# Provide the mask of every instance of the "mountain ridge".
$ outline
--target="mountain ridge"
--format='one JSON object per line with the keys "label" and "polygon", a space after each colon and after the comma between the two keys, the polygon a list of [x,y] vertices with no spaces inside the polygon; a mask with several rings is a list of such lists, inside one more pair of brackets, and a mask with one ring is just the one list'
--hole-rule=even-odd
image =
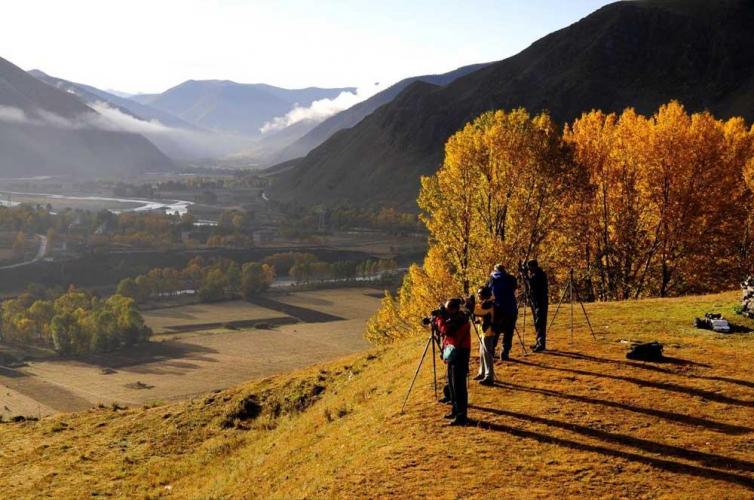
{"label": "mountain ridge", "polygon": [[120,177],[138,173],[163,171],[174,167],[172,161],[142,135],[121,131],[107,123],[100,114],[73,95],[42,82],[5,59],[0,58],[0,152],[0,170],[3,176],[30,175],[116,176]]}
{"label": "mountain ridge", "polygon": [[754,36],[748,27],[754,24],[754,4],[740,0],[726,0],[720,10],[698,3],[688,8],[680,1],[618,2],[605,6],[575,23],[538,40],[522,52],[461,77],[442,87],[412,85],[353,127],[333,136],[278,176],[269,194],[278,201],[311,204],[391,205],[414,210],[419,176],[432,173],[441,164],[444,141],[458,128],[489,109],[525,107],[533,113],[548,109],[556,121],[564,123],[595,107],[610,113],[630,106],[642,113],[652,113],[661,104],[675,98],[692,110],[709,109],[721,117],[740,115],[751,122],[754,117],[754,97],[747,86],[754,82],[754,63],[745,55],[754,50]]}

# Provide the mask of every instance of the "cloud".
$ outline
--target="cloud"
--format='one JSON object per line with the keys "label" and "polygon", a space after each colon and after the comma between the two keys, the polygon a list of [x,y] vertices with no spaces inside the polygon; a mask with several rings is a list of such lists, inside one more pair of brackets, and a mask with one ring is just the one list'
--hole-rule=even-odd
{"label": "cloud", "polygon": [[291,110],[283,116],[276,117],[264,124],[259,130],[263,134],[276,131],[281,130],[297,123],[305,121],[320,122],[331,116],[351,107],[356,104],[369,98],[383,89],[379,83],[375,83],[374,85],[358,88],[356,92],[343,91],[333,99],[323,99],[312,102],[308,107],[304,107],[297,105]]}
{"label": "cloud", "polygon": [[28,118],[25,112],[18,108],[0,105],[0,122],[21,123],[28,123]]}
{"label": "cloud", "polygon": [[119,109],[113,107],[105,102],[99,101],[94,103],[89,104],[98,114],[97,118],[89,121],[94,127],[109,130],[123,131],[142,134],[175,134],[185,130],[166,126],[157,120],[144,120],[123,112]]}
{"label": "cloud", "polygon": [[26,111],[20,108],[0,105],[0,121],[20,125],[40,126],[64,129],[91,129],[138,134],[143,135],[169,156],[178,159],[188,159],[216,157],[240,150],[248,146],[248,139],[231,135],[199,130],[191,130],[169,127],[156,120],[143,120],[120,110],[105,102],[97,102],[88,104],[95,112],[85,113],[71,119],[40,109]]}

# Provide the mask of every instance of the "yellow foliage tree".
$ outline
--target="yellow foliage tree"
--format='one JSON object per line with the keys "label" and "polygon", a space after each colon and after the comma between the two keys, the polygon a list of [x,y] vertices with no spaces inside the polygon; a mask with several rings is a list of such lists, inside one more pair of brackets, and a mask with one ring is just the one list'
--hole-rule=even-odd
{"label": "yellow foliage tree", "polygon": [[370,323],[368,337],[383,335],[387,325],[406,325],[400,334],[410,331],[418,326],[420,318],[445,298],[469,293],[472,286],[484,283],[494,264],[502,262],[514,270],[519,261],[531,257],[547,260],[562,254],[561,239],[556,236],[556,229],[566,224],[572,199],[580,197],[567,195],[581,192],[585,181],[570,156],[554,123],[546,113],[533,117],[522,108],[511,112],[497,111],[483,114],[449,139],[446,145],[444,163],[435,175],[422,178],[418,203],[422,210],[421,219],[429,230],[430,248],[422,266],[411,266],[397,299],[386,298],[380,311]]}

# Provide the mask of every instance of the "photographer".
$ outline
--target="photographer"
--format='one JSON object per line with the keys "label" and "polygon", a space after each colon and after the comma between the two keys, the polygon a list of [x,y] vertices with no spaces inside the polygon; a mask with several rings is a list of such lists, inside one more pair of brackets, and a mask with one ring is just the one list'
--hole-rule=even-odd
{"label": "photographer", "polygon": [[[501,360],[505,361],[509,359],[518,312],[518,307],[515,295],[515,292],[518,286],[518,281],[514,276],[507,272],[503,264],[497,264],[491,274],[487,285],[491,290],[494,297],[494,301],[495,307],[493,329],[498,337],[502,332],[503,340],[502,345]],[[494,358],[494,346],[491,354]],[[497,343],[497,337],[494,342]]]}
{"label": "photographer", "polygon": [[535,352],[543,352],[546,348],[546,334],[549,300],[548,279],[546,273],[540,268],[536,260],[529,260],[522,269],[524,276],[527,281],[529,293],[529,299],[534,319],[534,324],[536,332],[536,344],[531,348]]}
{"label": "photographer", "polygon": [[482,385],[493,386],[495,381],[494,370],[494,352],[498,336],[493,327],[495,323],[495,306],[492,297],[492,292],[489,287],[485,286],[479,289],[477,293],[477,298],[475,301],[474,296],[469,297],[466,306],[469,311],[473,311],[474,316],[481,319],[482,325],[483,344],[480,344],[480,362],[479,371],[475,379]]}
{"label": "photographer", "polygon": [[442,356],[447,364],[447,374],[448,384],[452,406],[452,411],[445,418],[451,419],[450,425],[457,426],[467,424],[467,416],[468,396],[466,384],[466,379],[468,372],[471,345],[469,320],[467,314],[461,310],[462,300],[456,298],[446,302],[445,306],[433,312],[432,321],[442,337]]}

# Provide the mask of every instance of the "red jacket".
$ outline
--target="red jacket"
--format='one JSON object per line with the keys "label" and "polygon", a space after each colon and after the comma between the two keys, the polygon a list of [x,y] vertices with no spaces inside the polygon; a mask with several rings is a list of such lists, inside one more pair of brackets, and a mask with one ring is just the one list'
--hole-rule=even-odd
{"label": "red jacket", "polygon": [[471,344],[470,325],[468,319],[460,317],[461,324],[458,323],[459,318],[447,319],[440,317],[435,318],[435,324],[442,337],[442,346],[451,345],[458,349],[471,349]]}

